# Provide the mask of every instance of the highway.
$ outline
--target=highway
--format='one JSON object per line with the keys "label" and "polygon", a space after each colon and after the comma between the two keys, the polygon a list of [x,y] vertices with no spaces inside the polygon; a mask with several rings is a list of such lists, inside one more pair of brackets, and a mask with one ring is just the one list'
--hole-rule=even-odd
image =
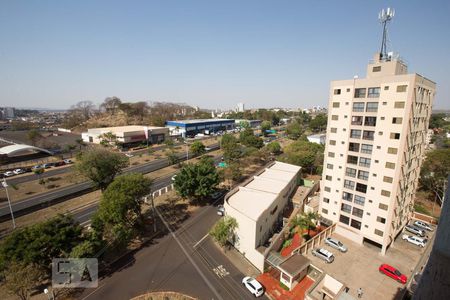
{"label": "highway", "polygon": [[[18,201],[12,202],[12,207],[15,217],[17,217],[44,208],[48,207],[56,203],[72,198],[73,196],[82,194],[90,191],[94,188],[94,184],[90,181],[86,181],[81,183],[72,185],[37,195]],[[163,158],[147,163],[126,168],[123,173],[141,173],[146,174],[163,168],[169,166],[167,158]],[[0,207],[0,221],[5,221],[11,219],[9,207],[7,203],[3,203]],[[181,161],[186,160],[186,153],[180,153],[176,155]],[[213,151],[219,149],[219,144],[214,144],[208,147],[211,149],[208,151]],[[9,179],[7,182],[10,183]]]}

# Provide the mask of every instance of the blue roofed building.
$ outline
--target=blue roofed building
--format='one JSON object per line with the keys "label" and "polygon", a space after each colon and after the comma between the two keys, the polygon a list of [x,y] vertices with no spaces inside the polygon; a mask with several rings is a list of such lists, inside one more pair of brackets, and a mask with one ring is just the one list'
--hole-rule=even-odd
{"label": "blue roofed building", "polygon": [[198,134],[209,134],[221,131],[225,131],[234,129],[235,125],[235,119],[194,119],[192,120],[184,120],[166,121],[165,125],[169,130],[171,135],[180,135],[183,137],[192,137]]}

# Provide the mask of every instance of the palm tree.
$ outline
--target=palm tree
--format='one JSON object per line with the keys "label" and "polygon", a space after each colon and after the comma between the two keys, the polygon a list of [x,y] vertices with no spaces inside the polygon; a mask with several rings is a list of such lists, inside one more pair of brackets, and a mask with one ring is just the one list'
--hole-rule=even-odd
{"label": "palm tree", "polygon": [[300,215],[297,215],[292,221],[293,226],[298,226],[302,229],[307,229],[308,231],[308,237],[310,234],[310,230],[315,228],[316,226],[316,222],[319,218],[319,214],[316,212],[309,211],[311,212],[304,213]]}

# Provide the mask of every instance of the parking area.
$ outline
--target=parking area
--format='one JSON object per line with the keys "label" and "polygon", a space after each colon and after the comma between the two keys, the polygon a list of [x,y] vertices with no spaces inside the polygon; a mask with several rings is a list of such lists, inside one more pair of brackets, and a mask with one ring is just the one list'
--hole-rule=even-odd
{"label": "parking area", "polygon": [[353,297],[357,298],[357,289],[362,287],[363,293],[362,299],[394,299],[404,285],[385,275],[380,273],[378,269],[381,264],[388,264],[396,268],[405,275],[410,278],[414,269],[419,261],[426,248],[421,248],[406,241],[402,240],[402,234],[400,234],[392,246],[387,251],[385,256],[381,255],[380,249],[372,245],[360,245],[337,234],[333,234],[333,237],[341,241],[348,249],[347,253],[342,253],[335,249],[323,243],[319,246],[331,251],[335,257],[334,263],[328,264],[319,258],[312,255],[310,250],[307,254],[307,258],[311,260],[311,263],[348,287],[349,287],[349,292]]}

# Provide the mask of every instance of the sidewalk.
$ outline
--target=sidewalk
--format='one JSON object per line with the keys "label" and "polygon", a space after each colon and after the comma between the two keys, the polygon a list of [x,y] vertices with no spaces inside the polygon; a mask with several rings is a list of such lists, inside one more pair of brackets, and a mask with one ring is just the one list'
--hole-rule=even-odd
{"label": "sidewalk", "polygon": [[261,272],[248,261],[242,254],[237,251],[234,247],[226,248],[226,250],[218,245],[215,241],[214,244],[231,262],[236,268],[246,276],[250,276],[255,277],[255,278],[261,274]]}

